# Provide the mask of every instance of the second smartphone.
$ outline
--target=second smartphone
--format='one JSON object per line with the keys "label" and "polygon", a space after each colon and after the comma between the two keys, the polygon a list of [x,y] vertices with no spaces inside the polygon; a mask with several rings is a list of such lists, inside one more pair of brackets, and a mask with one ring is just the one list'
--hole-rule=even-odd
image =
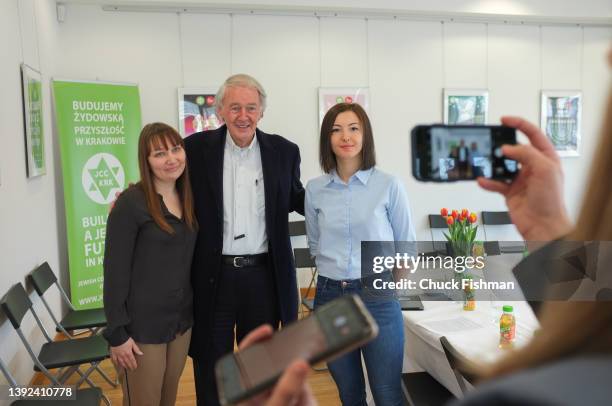
{"label": "second smartphone", "polygon": [[216,375],[221,404],[234,404],[250,397],[272,386],[290,363],[297,359],[303,359],[312,364],[334,358],[361,346],[376,337],[378,333],[378,326],[359,297],[347,294],[320,307],[310,316],[291,324],[274,334],[270,339],[255,344],[241,351],[224,356],[216,363]]}
{"label": "second smartphone", "polygon": [[473,180],[481,176],[488,178],[503,180],[511,180],[517,175],[519,170],[517,162],[502,155],[501,146],[505,144],[516,144],[516,132],[514,128],[502,126],[466,125],[418,125],[411,132],[413,176],[420,181],[447,182],[462,180]]}

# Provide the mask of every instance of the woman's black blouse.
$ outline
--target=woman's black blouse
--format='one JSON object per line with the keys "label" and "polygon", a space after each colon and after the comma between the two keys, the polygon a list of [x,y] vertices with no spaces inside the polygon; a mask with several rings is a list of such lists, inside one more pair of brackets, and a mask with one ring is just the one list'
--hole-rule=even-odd
{"label": "woman's black blouse", "polygon": [[160,196],[163,215],[175,232],[171,234],[163,230],[155,223],[147,208],[144,192],[139,184],[131,187],[119,196],[108,218],[104,262],[104,306],[108,324],[103,334],[111,346],[118,346],[131,337],[138,343],[157,344],[171,342],[178,333],[183,333],[193,325],[193,296],[190,279],[190,271],[196,236],[196,230],[190,230],[186,224],[168,211]]}

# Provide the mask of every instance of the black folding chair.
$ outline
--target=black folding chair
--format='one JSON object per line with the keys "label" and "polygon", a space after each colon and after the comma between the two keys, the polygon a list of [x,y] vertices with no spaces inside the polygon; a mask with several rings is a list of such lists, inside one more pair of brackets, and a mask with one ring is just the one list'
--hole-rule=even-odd
{"label": "black folding chair", "polygon": [[[88,376],[96,369],[100,362],[109,357],[108,345],[102,336],[96,335],[78,339],[71,339],[54,342],[49,335],[35,311],[31,302],[22,284],[18,282],[0,300],[0,306],[16,331],[34,363],[34,370],[41,372],[49,379],[54,386],[65,384],[69,377],[74,373],[80,374],[80,378],[76,384],[77,389],[82,383],[87,382],[92,388],[96,387]],[[46,340],[37,356],[21,330],[21,323],[29,310],[35,319]],[[90,364],[89,368],[83,373],[78,367],[84,364]],[[106,403],[110,406],[110,402],[104,395],[103,397]],[[54,375],[50,371],[58,368],[58,372]]]}
{"label": "black folding chair", "polygon": [[308,248],[294,248],[294,256],[296,268],[310,268],[311,272],[311,277],[306,293],[301,301],[302,305],[310,311],[314,311],[314,300],[309,297],[311,291],[316,285],[317,271],[315,261],[311,256]]}
{"label": "black folding chair", "polygon": [[441,345],[451,368],[459,386],[463,394],[467,393],[468,389],[465,382],[467,382],[473,385],[476,381],[476,377],[472,372],[468,371],[467,366],[471,364],[468,360],[459,353],[450,343],[445,336],[440,338]]}
{"label": "black folding chair", "polygon": [[[103,308],[82,310],[75,310],[65,291],[59,283],[56,276],[47,262],[45,262],[27,276],[28,277],[50,315],[56,325],[56,331],[61,332],[70,338],[74,337],[68,331],[72,331],[85,329],[96,335],[102,327],[106,326],[107,322]],[[69,308],[68,312],[60,321],[54,314],[44,296],[45,292],[54,284],[56,285],[64,302]]]}
{"label": "black folding chair", "polygon": [[[289,231],[289,237],[295,237],[306,236],[306,227],[304,219],[299,221],[292,221],[288,223]],[[300,316],[304,316],[304,306],[310,311],[313,309],[312,300],[307,298],[309,291],[309,289],[305,298],[302,298],[300,290],[299,281],[298,279],[298,287],[299,301],[298,303]],[[296,268],[303,268],[298,264],[298,260],[294,256],[294,260],[296,261]],[[302,258],[300,258],[300,263],[301,265]],[[305,248],[299,248],[301,250]],[[294,252],[295,255],[295,249]],[[312,279],[311,282],[312,285]]]}
{"label": "black folding chair", "polygon": [[[39,406],[43,405],[48,406],[99,406],[103,395],[100,388],[76,389],[75,399],[67,400],[45,400],[41,402],[41,400],[22,399],[11,402],[11,406]],[[4,375],[10,387],[15,388],[19,386],[2,360],[0,358],[0,369]]]}
{"label": "black folding chair", "polygon": [[483,244],[484,251],[487,255],[491,256],[496,255],[501,255],[501,249],[499,241],[484,241]]}
{"label": "black folding chair", "polygon": [[428,221],[430,230],[432,245],[432,249],[428,254],[447,254],[447,244],[446,240],[436,240],[434,234],[434,230],[439,230],[444,229],[445,231],[448,227],[446,220],[444,217],[438,214],[428,214]]}
{"label": "black folding chair", "polygon": [[[77,335],[68,333],[69,331],[80,330],[84,329],[94,335],[98,333],[107,324],[104,308],[80,310],[75,310],[66,293],[59,283],[56,276],[51,269],[48,263],[46,261],[28,275],[28,279],[32,284],[35,290],[38,294],[56,326],[56,331],[61,332],[70,339],[74,339]],[[64,302],[69,306],[68,313],[59,322],[44,296],[45,292],[54,284],[56,285]],[[102,369],[97,367],[96,370],[108,383],[114,387],[118,385],[117,380],[113,381]]]}
{"label": "black folding chair", "polygon": [[406,398],[408,405],[413,406],[441,406],[445,405],[451,400],[455,398],[452,393],[441,384],[427,372],[402,373],[402,389]]}
{"label": "black folding chair", "polygon": [[306,221],[303,220],[299,221],[295,221],[289,222],[289,236],[292,237],[306,235],[306,229],[305,222]]}
{"label": "black folding chair", "polygon": [[496,242],[499,246],[500,253],[520,253],[524,252],[525,248],[524,242],[518,243],[517,242],[511,243],[505,243],[497,241],[489,241],[487,234],[487,226],[505,226],[513,224],[507,211],[483,211],[481,215],[485,240],[491,243]]}
{"label": "black folding chair", "polygon": [[494,225],[506,225],[513,224],[507,211],[483,211],[481,214],[483,224]]}

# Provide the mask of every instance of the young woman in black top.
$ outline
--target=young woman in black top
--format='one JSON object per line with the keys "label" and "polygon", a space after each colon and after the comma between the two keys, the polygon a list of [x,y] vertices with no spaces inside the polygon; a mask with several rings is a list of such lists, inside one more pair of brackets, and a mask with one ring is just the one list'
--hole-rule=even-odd
{"label": "young woman in black top", "polygon": [[180,376],[184,367],[191,334],[193,297],[190,279],[190,270],[196,236],[197,226],[193,210],[193,202],[183,141],[174,128],[162,123],[153,123],[145,126],[140,134],[138,152],[141,181],[120,195],[108,217],[104,264],[104,300],[108,326],[103,334],[111,346],[111,357],[119,372],[124,394],[123,405],[174,405]]}

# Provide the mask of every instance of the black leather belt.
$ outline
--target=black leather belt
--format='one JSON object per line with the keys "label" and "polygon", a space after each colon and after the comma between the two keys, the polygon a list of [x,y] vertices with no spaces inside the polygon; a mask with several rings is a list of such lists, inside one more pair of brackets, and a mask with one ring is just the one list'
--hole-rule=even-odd
{"label": "black leather belt", "polygon": [[268,253],[261,253],[263,254],[234,256],[230,255],[222,255],[222,261],[224,265],[228,265],[234,268],[240,268],[257,266],[266,265],[268,262]]}

